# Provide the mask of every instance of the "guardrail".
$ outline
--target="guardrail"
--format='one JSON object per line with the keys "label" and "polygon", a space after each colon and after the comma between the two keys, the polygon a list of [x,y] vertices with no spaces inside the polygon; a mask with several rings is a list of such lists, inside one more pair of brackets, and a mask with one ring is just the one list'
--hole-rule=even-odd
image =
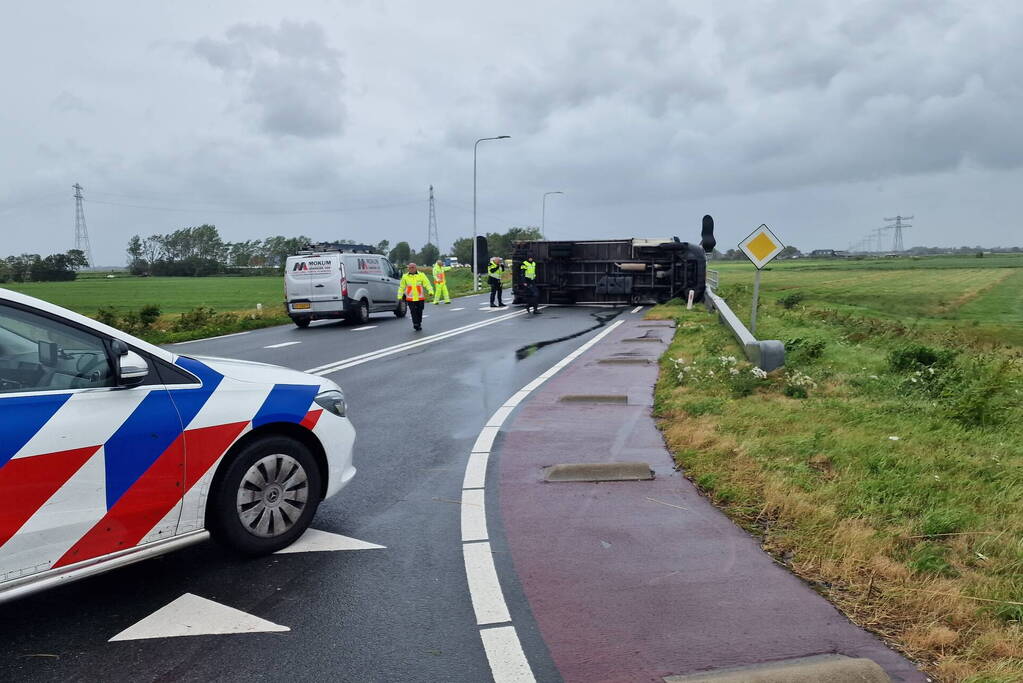
{"label": "guardrail", "polygon": [[716,311],[720,322],[730,329],[743,349],[748,360],[761,369],[768,372],[784,365],[785,357],[785,348],[783,342],[776,340],[757,340],[735,313],[731,309],[725,300],[716,293],[719,283],[719,273],[714,270],[708,270],[706,279],[705,302],[708,311]]}

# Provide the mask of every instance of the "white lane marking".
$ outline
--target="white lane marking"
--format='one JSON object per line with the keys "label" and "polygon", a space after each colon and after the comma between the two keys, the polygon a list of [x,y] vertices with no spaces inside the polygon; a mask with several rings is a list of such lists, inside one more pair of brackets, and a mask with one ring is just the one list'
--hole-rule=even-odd
{"label": "white lane marking", "polygon": [[637,306],[630,312],[633,314],[638,313],[644,307],[641,305]]}
{"label": "white lane marking", "polygon": [[382,549],[386,547],[342,535],[322,531],[310,528],[298,540],[273,554],[284,554],[308,552],[324,552],[358,550]]}
{"label": "white lane marking", "polygon": [[472,453],[469,457],[469,461],[466,467],[465,474],[462,489],[482,489],[485,485],[487,463],[489,457],[489,453]]}
{"label": "white lane marking", "polygon": [[501,406],[503,407],[498,408],[490,419],[485,425],[489,427],[500,427],[508,416],[512,411],[513,407]]}
{"label": "white lane marking", "polygon": [[286,342],[265,346],[263,348],[269,349],[273,349],[285,347],[302,343],[301,341],[289,341],[291,342]]}
{"label": "white lane marking", "polygon": [[514,408],[531,392],[523,390],[522,391],[516,392],[509,400],[505,402],[504,407]]}
{"label": "white lane marking", "polygon": [[[485,508],[485,489],[487,464],[494,440],[502,425],[514,409],[534,390],[617,328],[623,321],[615,322],[515,393],[494,413],[480,432],[472,448],[465,470],[461,511],[462,548],[470,596],[479,626],[510,622],[510,616],[497,575],[488,538]],[[490,629],[479,629],[494,680],[498,683],[527,681],[536,682],[513,625]]]}
{"label": "white lane marking", "polygon": [[174,343],[170,346],[182,345],[215,340],[244,335],[251,333],[252,330],[245,331],[212,337],[198,339]]}
{"label": "white lane marking", "polygon": [[471,489],[462,491],[461,510],[461,530],[463,542],[480,541],[488,540],[487,532],[486,513],[484,505],[484,489]]}
{"label": "white lane marking", "polygon": [[527,683],[535,680],[513,625],[493,628],[481,629],[480,633],[495,683]]}
{"label": "white lane marking", "polygon": [[354,329],[353,331],[364,331],[374,329],[375,329],[379,326],[373,325],[369,325],[371,326],[363,326],[355,328]]}
{"label": "white lane marking", "polygon": [[306,370],[305,372],[313,374],[324,375],[401,352],[407,350],[469,332],[489,325],[494,324],[515,316],[523,315],[525,311],[519,311],[501,316],[431,335],[428,335],[417,340],[370,352]]}
{"label": "white lane marking", "polygon": [[236,609],[189,593],[185,594],[111,638],[110,641],[120,641],[202,635],[291,631],[288,627],[273,623]]}
{"label": "white lane marking", "polygon": [[470,594],[478,625],[494,624],[509,622],[510,617],[497,576],[489,542],[463,544],[463,554]]}
{"label": "white lane marking", "polygon": [[491,452],[494,440],[499,432],[499,426],[485,426],[481,431],[471,450],[472,453]]}
{"label": "white lane marking", "polygon": [[458,307],[449,309],[447,310],[453,311],[457,311],[464,310],[464,307]]}

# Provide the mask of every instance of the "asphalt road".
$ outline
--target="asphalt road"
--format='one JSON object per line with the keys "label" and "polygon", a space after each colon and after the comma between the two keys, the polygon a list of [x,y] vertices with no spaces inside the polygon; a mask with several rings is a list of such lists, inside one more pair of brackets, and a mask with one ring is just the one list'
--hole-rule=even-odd
{"label": "asphalt road", "polygon": [[[243,560],[207,543],[0,607],[0,680],[206,680],[483,681],[491,677],[467,586],[460,531],[461,487],[471,446],[490,415],[510,396],[597,333],[589,330],[608,309],[549,308],[540,316],[526,316],[517,308],[481,310],[485,297],[467,297],[448,305],[428,306],[423,332],[414,333],[409,320],[378,313],[363,328],[336,322],[315,323],[306,330],[285,326],[168,347],[180,354],[242,358],[309,370],[356,359],[328,376],[342,384],[357,433],[355,481],[337,497],[322,504],[312,527],[385,546],[378,550],[302,553]],[[109,642],[110,638],[188,592],[290,628],[286,632],[215,635]],[[508,605],[533,674],[542,681],[559,679],[508,561],[502,560],[501,529],[490,539]],[[571,337],[522,357],[515,352],[535,342]],[[377,357],[377,351],[416,341],[426,342]]]}

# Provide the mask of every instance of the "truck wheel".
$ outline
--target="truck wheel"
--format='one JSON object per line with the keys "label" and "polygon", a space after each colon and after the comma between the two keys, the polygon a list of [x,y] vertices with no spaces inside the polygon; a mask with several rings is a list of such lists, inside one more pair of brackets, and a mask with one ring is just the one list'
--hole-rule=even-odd
{"label": "truck wheel", "polygon": [[305,445],[288,437],[271,436],[251,443],[230,463],[224,476],[210,498],[207,509],[207,527],[215,539],[240,553],[254,556],[272,553],[289,545],[306,531],[320,502],[321,474],[314,458]]}
{"label": "truck wheel", "polygon": [[407,304],[405,300],[399,300],[398,304],[394,311],[394,315],[398,318],[404,318],[407,313]]}
{"label": "truck wheel", "polygon": [[300,328],[307,328],[312,320],[307,317],[293,317],[292,319],[295,324]]}

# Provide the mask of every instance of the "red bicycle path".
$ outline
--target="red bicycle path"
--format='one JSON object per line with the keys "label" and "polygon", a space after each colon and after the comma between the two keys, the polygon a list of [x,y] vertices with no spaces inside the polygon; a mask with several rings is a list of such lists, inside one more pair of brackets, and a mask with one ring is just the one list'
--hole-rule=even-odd
{"label": "red bicycle path", "polygon": [[[622,325],[530,395],[501,432],[497,467],[499,510],[513,565],[552,659],[566,681],[638,681],[821,654],[838,654],[875,660],[894,681],[928,681],[913,663],[849,620],[801,580],[773,561],[752,537],[719,512],[674,466],[650,412],[658,369],[657,362],[674,330],[633,319]],[[543,483],[543,468],[552,464],[637,461],[648,462],[656,475],[653,481],[601,483]],[[561,401],[564,395],[628,395],[628,405]],[[599,363],[608,359],[650,360],[649,364]],[[656,337],[656,341],[632,342],[639,337]]]}

